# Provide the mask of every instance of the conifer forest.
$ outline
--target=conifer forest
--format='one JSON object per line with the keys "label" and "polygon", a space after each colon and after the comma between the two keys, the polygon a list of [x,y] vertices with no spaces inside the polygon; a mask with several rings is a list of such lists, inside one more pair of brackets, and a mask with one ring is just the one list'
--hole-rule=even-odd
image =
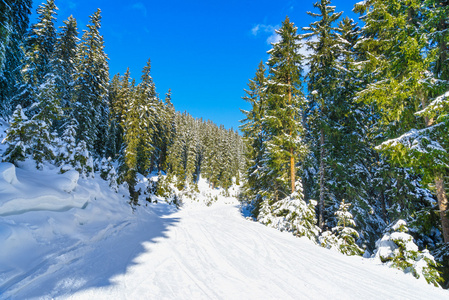
{"label": "conifer forest", "polygon": [[[8,146],[0,156],[1,161],[20,166],[20,162],[31,159],[39,170],[47,163],[58,167],[60,174],[74,169],[84,178],[93,178],[97,172],[114,189],[123,184],[129,193],[128,201],[133,210],[139,205],[138,198],[144,193],[170,194],[171,188],[181,191],[197,190],[200,178],[206,179],[211,188],[230,189],[234,184],[240,186],[239,201],[251,220],[309,239],[317,245],[349,255],[368,257],[377,256],[383,263],[425,279],[429,284],[449,288],[449,1],[421,0],[365,0],[355,4],[353,11],[359,15],[358,21],[348,18],[327,0],[318,0],[309,14],[315,20],[306,28],[297,28],[293,19],[286,16],[277,32],[279,40],[271,45],[267,61],[260,62],[242,94],[250,109],[234,109],[242,116],[239,131],[175,110],[170,90],[158,93],[152,76],[150,58],[139,76],[124,69],[122,74],[110,75],[101,28],[101,9],[93,13],[86,28],[80,29],[74,16],[65,20],[62,27],[56,28],[57,0],[47,0],[38,7],[36,23],[30,24],[32,0],[0,0],[0,118],[10,125],[2,143]],[[144,191],[137,187],[139,178],[159,173],[157,184]]]}

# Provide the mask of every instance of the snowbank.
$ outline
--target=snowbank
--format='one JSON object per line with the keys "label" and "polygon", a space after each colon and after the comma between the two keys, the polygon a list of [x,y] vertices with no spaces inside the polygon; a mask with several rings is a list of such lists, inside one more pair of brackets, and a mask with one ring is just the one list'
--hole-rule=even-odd
{"label": "snowbank", "polygon": [[90,193],[81,186],[76,193],[71,193],[78,187],[79,174],[75,171],[70,171],[63,174],[59,174],[49,171],[45,172],[39,171],[31,171],[18,169],[12,164],[4,162],[0,164],[0,189],[1,193],[0,202],[0,216],[4,216],[22,214],[31,211],[37,211],[41,210],[52,211],[61,211],[68,210],[72,208],[81,208],[87,205],[90,198]]}

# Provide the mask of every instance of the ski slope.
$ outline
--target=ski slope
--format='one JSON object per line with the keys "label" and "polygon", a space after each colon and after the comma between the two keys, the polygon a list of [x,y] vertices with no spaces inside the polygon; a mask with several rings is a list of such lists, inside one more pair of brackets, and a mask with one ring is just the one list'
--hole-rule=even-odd
{"label": "ski slope", "polygon": [[145,250],[132,260],[133,264],[123,273],[111,278],[109,285],[78,291],[67,298],[72,299],[329,299],[449,299],[449,292],[432,287],[400,272],[372,263],[368,260],[357,257],[347,257],[313,245],[309,242],[246,220],[239,213],[237,206],[233,205],[218,205],[208,208],[186,209],[168,216],[162,217],[160,221],[171,223],[164,236],[142,244]]}
{"label": "ski slope", "polygon": [[[78,179],[71,175],[58,174],[53,170],[42,171],[15,169],[10,165],[2,164],[3,172],[0,181],[0,249],[0,299],[260,299],[449,299],[449,291],[435,288],[401,272],[360,257],[348,257],[314,245],[310,242],[245,219],[240,213],[237,200],[220,196],[217,202],[208,207],[201,202],[189,201],[179,210],[164,203],[141,205],[133,213],[123,196],[123,191],[113,193],[101,179]],[[218,191],[200,194],[205,196]]]}

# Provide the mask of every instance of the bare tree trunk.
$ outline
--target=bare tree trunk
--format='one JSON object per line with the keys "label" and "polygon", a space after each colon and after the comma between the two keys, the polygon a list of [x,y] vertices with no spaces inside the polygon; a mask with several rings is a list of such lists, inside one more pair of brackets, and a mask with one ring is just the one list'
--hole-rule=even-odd
{"label": "bare tree trunk", "polygon": [[291,193],[294,193],[296,188],[295,185],[295,165],[294,152],[292,147],[290,150],[290,166],[291,184]]}
{"label": "bare tree trunk", "polygon": [[445,243],[449,243],[449,218],[448,201],[445,189],[445,185],[444,181],[443,176],[442,174],[438,174],[435,180],[436,189],[439,209],[440,216],[442,228],[443,239]]}
{"label": "bare tree trunk", "polygon": [[[291,189],[291,193],[294,193],[296,189],[295,184],[295,172],[296,174],[295,165],[294,151],[293,147],[291,148],[290,149],[290,169]],[[292,93],[291,86],[290,88],[289,86],[288,101],[289,105],[291,105],[292,99]],[[292,127],[291,129],[290,127],[290,137],[292,137],[293,131]],[[290,78],[288,78],[288,85],[290,86],[291,82]]]}
{"label": "bare tree trunk", "polygon": [[383,188],[381,188],[380,195],[381,205],[382,211],[382,215],[384,220],[387,221],[387,212],[386,208],[385,197],[384,193]]}
{"label": "bare tree trunk", "polygon": [[325,130],[321,129],[320,135],[320,190],[319,211],[319,226],[322,230],[324,227],[324,191],[325,193],[324,184],[325,175],[324,160],[324,131]]}

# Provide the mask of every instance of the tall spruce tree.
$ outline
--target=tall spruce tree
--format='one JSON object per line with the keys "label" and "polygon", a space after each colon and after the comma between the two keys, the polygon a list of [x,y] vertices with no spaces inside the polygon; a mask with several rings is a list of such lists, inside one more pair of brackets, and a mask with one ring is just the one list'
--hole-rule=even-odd
{"label": "tall spruce tree", "polygon": [[333,111],[336,98],[334,91],[338,85],[337,68],[337,60],[340,54],[337,45],[338,43],[335,29],[332,24],[340,17],[342,13],[335,13],[335,7],[330,5],[330,0],[322,0],[314,4],[314,7],[318,9],[319,13],[306,12],[311,16],[319,19],[311,23],[309,27],[304,28],[308,33],[304,34],[307,46],[311,53],[308,59],[308,64],[310,68],[308,75],[309,107],[308,118],[311,143],[315,156],[319,162],[318,180],[319,192],[319,226],[323,229],[325,225],[325,203],[328,193],[328,183],[326,171],[328,169],[329,159],[329,132],[332,125],[330,119],[330,113]]}
{"label": "tall spruce tree", "polygon": [[57,8],[53,0],[49,0],[44,4],[39,6],[37,10],[38,16],[38,22],[32,25],[26,39],[25,46],[25,59],[22,66],[23,81],[17,82],[18,87],[18,91],[12,100],[12,105],[15,106],[19,104],[25,109],[29,108],[32,104],[38,102],[37,98],[39,86],[47,79],[47,75],[54,72],[54,67],[52,63],[56,40],[55,16]]}
{"label": "tall spruce tree", "polygon": [[271,169],[274,183],[273,194],[275,201],[295,191],[296,173],[297,173],[295,160],[304,149],[302,137],[303,133],[301,109],[304,104],[304,98],[301,89],[302,56],[299,51],[301,47],[300,39],[296,28],[287,16],[278,32],[281,41],[272,44],[273,48],[269,51],[268,70],[266,115],[263,120],[264,129],[267,133],[267,138],[265,142],[267,165]]}
{"label": "tall spruce tree", "polygon": [[90,22],[87,26],[89,30],[84,30],[81,42],[78,48],[78,58],[77,73],[75,77],[75,94],[73,106],[73,115],[77,123],[77,140],[85,140],[89,151],[98,155],[103,154],[106,139],[104,139],[107,123],[105,119],[108,115],[107,110],[107,96],[109,79],[108,66],[108,58],[104,51],[104,41],[99,32],[101,25],[101,11],[99,8],[90,18]]}
{"label": "tall spruce tree", "polygon": [[246,172],[245,194],[254,207],[254,214],[257,218],[262,200],[262,192],[267,184],[267,177],[268,171],[263,162],[263,158],[265,150],[265,146],[264,142],[266,138],[266,134],[264,130],[262,121],[265,115],[266,107],[265,93],[266,87],[265,66],[262,60],[259,65],[254,78],[249,81],[247,90],[245,90],[246,95],[242,98],[251,105],[250,111],[241,110],[245,117],[241,122],[243,123],[240,127],[243,134],[243,137],[247,146],[246,157],[248,161],[248,166]]}
{"label": "tall spruce tree", "polygon": [[[56,43],[54,57],[54,63],[56,79],[56,87],[58,91],[58,96],[60,99],[60,105],[66,115],[71,119],[72,113],[72,103],[75,93],[74,83],[75,79],[74,77],[77,72],[76,69],[76,58],[78,43],[79,42],[76,19],[70,16],[67,20],[63,21],[64,25],[60,29]],[[69,123],[67,120],[62,120],[59,125],[65,128],[58,128],[61,133],[65,130]]]}

